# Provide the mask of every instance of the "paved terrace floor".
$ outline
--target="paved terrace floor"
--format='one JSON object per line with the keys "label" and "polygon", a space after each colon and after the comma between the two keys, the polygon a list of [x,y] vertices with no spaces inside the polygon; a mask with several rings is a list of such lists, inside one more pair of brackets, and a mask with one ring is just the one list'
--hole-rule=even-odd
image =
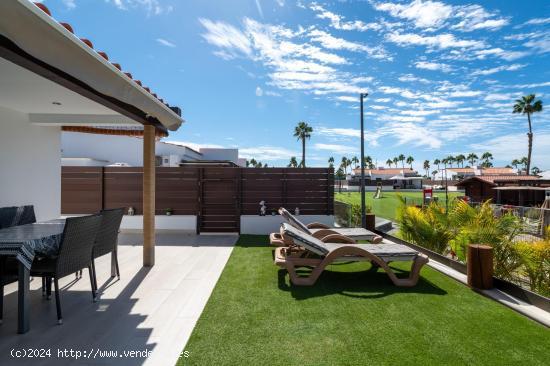
{"label": "paved terrace floor", "polygon": [[[40,279],[36,278],[31,283],[31,330],[23,335],[16,334],[17,308],[17,287],[14,283],[5,288],[4,323],[0,327],[0,365],[171,365],[175,364],[219,277],[239,236],[233,235],[191,235],[170,233],[157,234],[156,265],[148,269],[142,267],[142,248],[140,235],[127,233],[119,236],[119,260],[121,276],[120,280],[110,278],[110,255],[99,258],[96,262],[100,300],[94,304],[91,300],[90,285],[87,269],[78,281],[72,275],[60,280],[61,296],[64,324],[60,326],[56,325],[56,310],[54,297],[49,301],[41,296]],[[57,358],[58,349],[92,352],[113,350],[119,353],[115,360],[108,358],[85,359]],[[13,349],[50,349],[53,358],[31,358],[14,360],[10,354]],[[121,351],[152,351],[148,358],[137,357],[131,358],[120,357]]]}

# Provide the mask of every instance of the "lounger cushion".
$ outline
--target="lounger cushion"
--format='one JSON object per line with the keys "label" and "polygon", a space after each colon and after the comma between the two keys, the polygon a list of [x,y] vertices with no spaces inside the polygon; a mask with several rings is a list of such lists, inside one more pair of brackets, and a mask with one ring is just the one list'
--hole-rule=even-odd
{"label": "lounger cushion", "polygon": [[[389,257],[392,258],[399,258],[402,260],[410,260],[418,255],[418,252],[404,245],[390,242],[387,242],[382,244],[354,244],[354,246],[365,250],[381,258],[386,259]],[[325,247],[330,251],[336,250],[341,247],[349,246],[349,244],[331,243],[325,243]]]}
{"label": "lounger cushion", "polygon": [[[331,230],[338,234],[357,240],[371,240],[378,235],[373,232],[363,228],[331,228],[328,230]],[[310,229],[312,236],[316,232],[320,230],[327,230],[325,229]]]}
{"label": "lounger cushion", "polygon": [[330,250],[326,246],[322,241],[310,235],[303,232],[289,224],[283,222],[282,227],[285,234],[289,236],[297,243],[306,249],[316,254],[324,256],[324,255],[328,254]]}
{"label": "lounger cushion", "polygon": [[293,215],[284,208],[282,206],[279,210],[279,212],[293,227],[306,233],[311,235],[312,231],[303,223],[299,220]]}

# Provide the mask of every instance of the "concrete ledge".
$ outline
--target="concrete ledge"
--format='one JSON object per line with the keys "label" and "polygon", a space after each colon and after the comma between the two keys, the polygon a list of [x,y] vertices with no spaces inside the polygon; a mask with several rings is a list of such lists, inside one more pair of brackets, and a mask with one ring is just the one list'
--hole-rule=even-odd
{"label": "concrete ledge", "polygon": [[[171,230],[194,233],[196,232],[197,218],[193,215],[173,215],[169,216],[165,215],[155,215],[155,230]],[[121,230],[127,231],[130,230],[137,230],[141,231],[143,228],[143,215],[136,215],[132,216],[124,215],[121,225]]]}
{"label": "concrete ledge", "polygon": [[[247,215],[242,215],[240,219],[241,226],[241,234],[267,235],[274,232],[279,232],[281,223],[286,222],[280,215],[271,216]],[[334,226],[334,215],[300,215],[296,217],[306,224],[313,222],[319,222],[330,226]]]}

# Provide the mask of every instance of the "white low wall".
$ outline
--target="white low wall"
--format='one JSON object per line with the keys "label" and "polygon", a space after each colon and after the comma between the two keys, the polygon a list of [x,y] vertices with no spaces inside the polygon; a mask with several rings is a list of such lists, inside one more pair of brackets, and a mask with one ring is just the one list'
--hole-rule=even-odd
{"label": "white low wall", "polygon": [[[195,233],[196,231],[197,217],[193,215],[173,215],[169,216],[165,215],[155,215],[155,229],[160,230],[170,230],[187,231]],[[143,215],[136,215],[132,216],[124,215],[121,225],[121,230],[142,230],[143,226]]]}
{"label": "white low wall", "polygon": [[[286,221],[279,215],[271,216],[247,215],[242,215],[240,220],[241,234],[267,235],[273,232],[279,232],[279,230],[281,223]],[[330,226],[334,225],[334,215],[301,215],[296,217],[306,224],[313,222],[319,222]]]}

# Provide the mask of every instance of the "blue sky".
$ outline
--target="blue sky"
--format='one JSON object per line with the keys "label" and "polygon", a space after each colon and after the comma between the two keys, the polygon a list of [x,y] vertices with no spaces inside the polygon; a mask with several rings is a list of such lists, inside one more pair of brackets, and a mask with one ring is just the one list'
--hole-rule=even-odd
{"label": "blue sky", "polygon": [[186,123],[166,140],[183,142],[191,146],[238,147],[244,157],[255,158],[271,165],[286,165],[291,155],[300,157],[300,144],[292,136],[294,126],[302,119],[314,127],[314,133],[307,146],[307,165],[326,166],[327,158],[359,155],[359,123],[358,92],[369,92],[365,110],[367,153],[381,164],[401,153],[414,156],[417,169],[423,160],[463,153],[491,151],[498,166],[527,155],[526,117],[511,114],[514,99],[532,92],[545,102],[546,110],[533,117],[534,137],[533,165],[550,170],[550,1],[529,1],[520,6],[514,1],[338,1],[240,0],[224,1],[192,0],[46,0],[55,18],[72,24],[78,36],[91,39],[96,49],[102,50],[165,100],[182,108]]}

